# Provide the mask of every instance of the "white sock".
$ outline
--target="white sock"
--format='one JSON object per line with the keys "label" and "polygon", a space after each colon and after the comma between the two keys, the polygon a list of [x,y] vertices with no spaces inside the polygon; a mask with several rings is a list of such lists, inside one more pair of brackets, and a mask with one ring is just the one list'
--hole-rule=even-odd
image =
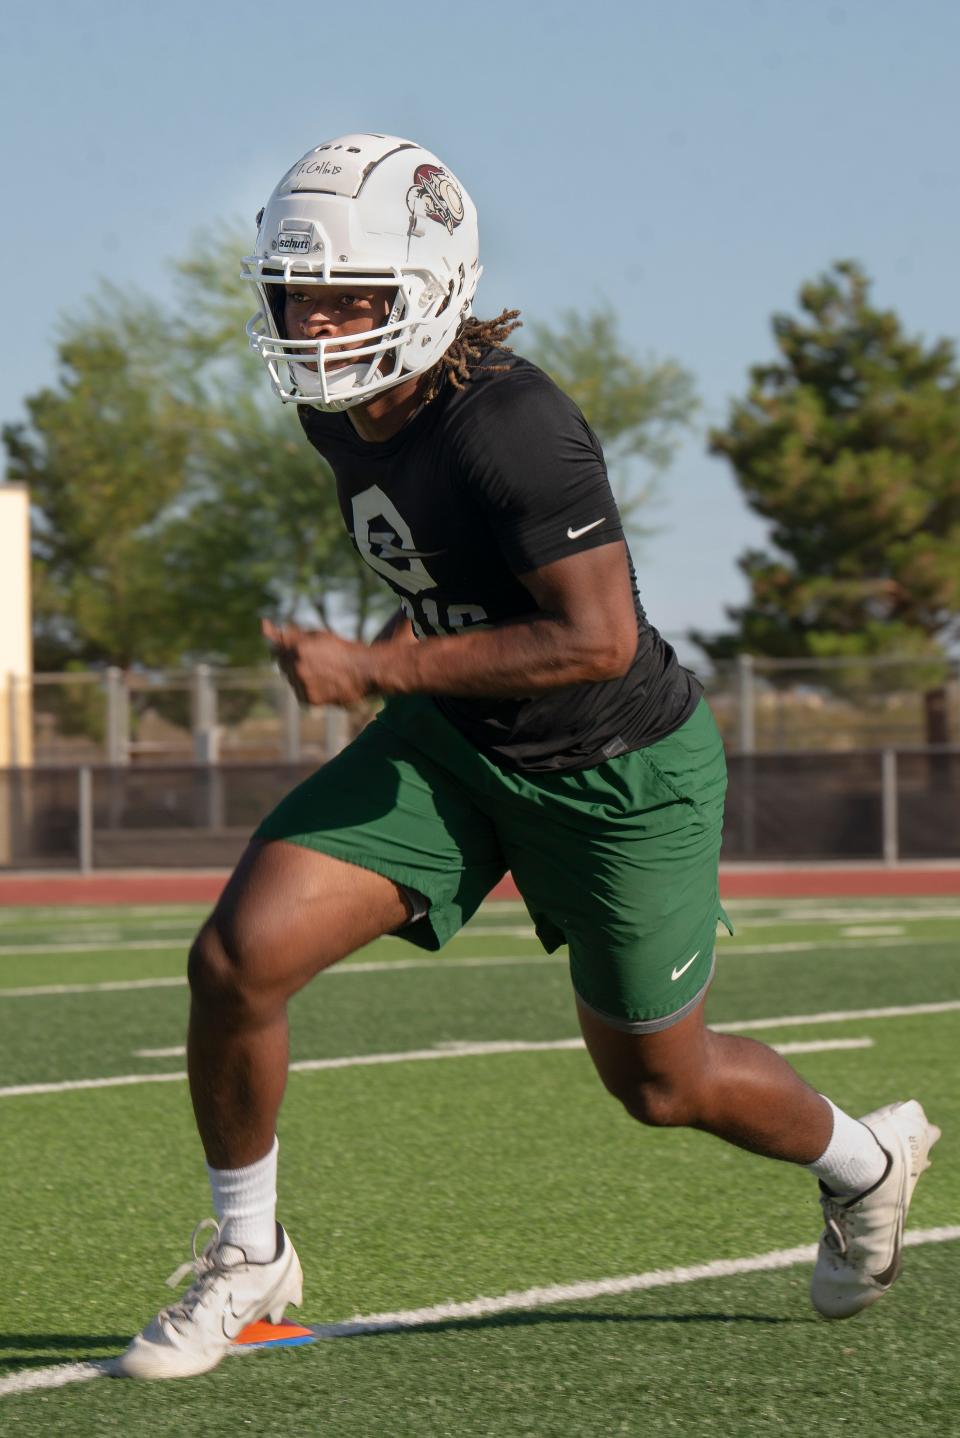
{"label": "white sock", "polygon": [[834,1120],[832,1136],[824,1154],[806,1167],[835,1195],[845,1197],[860,1194],[879,1182],[883,1176],[888,1162],[887,1155],[870,1129],[838,1108],[826,1096],[822,1095],[830,1105]]}
{"label": "white sock", "polygon": [[249,1263],[268,1263],[275,1258],[277,1246],[275,1219],[278,1142],[276,1137],[270,1150],[262,1159],[238,1169],[217,1170],[207,1165],[214,1205],[221,1230],[221,1242],[243,1249]]}

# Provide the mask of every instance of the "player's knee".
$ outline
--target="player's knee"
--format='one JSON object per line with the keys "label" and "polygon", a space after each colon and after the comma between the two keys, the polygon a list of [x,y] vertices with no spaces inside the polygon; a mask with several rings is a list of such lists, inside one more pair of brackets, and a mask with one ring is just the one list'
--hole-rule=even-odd
{"label": "player's knee", "polygon": [[226,996],[237,986],[237,967],[231,960],[213,923],[209,920],[198,933],[189,951],[187,973],[192,999],[203,1004],[212,1004]]}
{"label": "player's knee", "polygon": [[615,1094],[629,1115],[637,1121],[647,1126],[658,1127],[686,1126],[694,1122],[697,1116],[696,1096],[684,1085],[659,1078],[635,1080],[622,1086]]}
{"label": "player's knee", "polygon": [[257,986],[251,966],[244,962],[238,947],[226,941],[212,919],[203,926],[192,945],[188,960],[188,979],[192,1000],[203,1008],[215,1009],[221,1016],[257,1007]]}

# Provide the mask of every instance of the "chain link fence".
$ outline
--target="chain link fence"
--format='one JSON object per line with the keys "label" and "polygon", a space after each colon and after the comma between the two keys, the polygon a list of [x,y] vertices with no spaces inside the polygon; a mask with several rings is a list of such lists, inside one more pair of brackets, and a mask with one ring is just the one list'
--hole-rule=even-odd
{"label": "chain link fence", "polygon": [[[294,764],[89,766],[0,770],[0,869],[76,868],[81,869],[223,867],[234,864],[259,819],[316,765]],[[960,860],[960,747],[936,750],[899,750],[731,755],[723,857],[733,862]]]}
{"label": "chain link fence", "polygon": [[297,762],[302,758],[321,763],[341,749],[370,716],[365,709],[355,712],[332,708],[301,710],[286,682],[275,670],[214,669],[199,665],[192,670],[146,674],[110,669],[97,673],[37,674],[28,679],[8,676],[2,721],[8,735],[7,751],[13,764],[53,767],[75,764],[146,765],[231,762]]}
{"label": "chain link fence", "polygon": [[891,746],[914,747],[960,743],[960,660],[862,659],[784,660],[742,655],[702,677],[729,752],[750,753],[826,750],[843,751]]}
{"label": "chain link fence", "polygon": [[0,869],[77,868],[81,870],[137,868],[218,868],[234,864],[256,824],[281,796],[314,769],[315,765],[256,764],[239,765],[87,766],[65,769],[50,767],[0,771],[0,814],[7,820],[0,830]]}
{"label": "chain link fence", "polygon": [[[201,665],[189,671],[147,674],[109,669],[100,673],[37,674],[32,679],[6,678],[0,727],[8,737],[4,751],[11,766],[97,765],[323,761],[341,748],[369,717],[369,710],[301,709],[283,678],[273,669],[213,669]],[[701,676],[730,753],[844,750],[960,744],[960,661],[874,659],[806,661],[776,660],[744,655]]]}
{"label": "chain link fence", "polygon": [[[301,710],[282,677],[272,670],[213,670],[203,667],[155,676],[120,672],[37,675],[32,682],[7,680],[4,701],[7,767],[0,768],[0,868],[224,867],[234,862],[256,822],[293,784],[337,753],[370,718],[369,708]],[[706,690],[727,744],[730,778],[724,854],[731,861],[960,859],[960,674],[955,664],[906,661],[774,661],[743,657],[706,677]]]}

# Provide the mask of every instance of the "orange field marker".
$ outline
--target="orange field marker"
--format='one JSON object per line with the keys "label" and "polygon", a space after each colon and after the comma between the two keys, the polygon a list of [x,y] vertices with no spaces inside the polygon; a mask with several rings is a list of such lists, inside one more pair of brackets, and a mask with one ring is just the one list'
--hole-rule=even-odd
{"label": "orange field marker", "polygon": [[293,1346],[316,1341],[316,1336],[311,1328],[288,1322],[275,1324],[265,1321],[259,1321],[246,1326],[234,1341],[234,1346],[252,1347],[283,1346]]}

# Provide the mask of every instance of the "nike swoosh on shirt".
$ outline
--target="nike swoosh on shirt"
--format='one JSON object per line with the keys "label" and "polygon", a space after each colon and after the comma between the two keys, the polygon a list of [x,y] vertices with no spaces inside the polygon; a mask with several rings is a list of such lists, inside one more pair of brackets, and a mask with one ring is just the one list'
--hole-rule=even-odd
{"label": "nike swoosh on shirt", "polygon": [[605,516],[580,528],[574,529],[568,526],[567,533],[568,539],[576,539],[605,522]]}
{"label": "nike swoosh on shirt", "polygon": [[698,957],[701,951],[698,950],[683,966],[674,968],[671,976],[672,980],[676,980],[685,973]]}

